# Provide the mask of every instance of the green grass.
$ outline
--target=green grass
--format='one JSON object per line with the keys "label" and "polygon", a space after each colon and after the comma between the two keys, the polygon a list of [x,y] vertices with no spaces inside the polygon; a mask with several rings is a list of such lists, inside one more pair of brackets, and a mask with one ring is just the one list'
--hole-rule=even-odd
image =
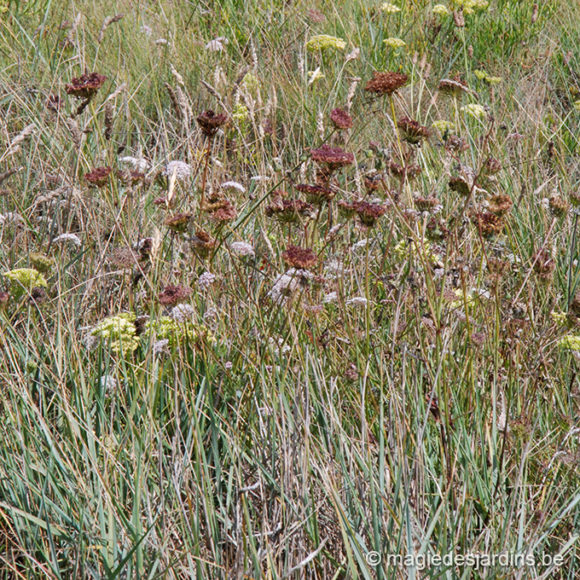
{"label": "green grass", "polygon": [[[463,17],[434,14],[432,1],[397,2],[402,11],[386,15],[378,1],[132,2],[9,1],[0,21],[0,272],[44,266],[45,292],[0,281],[0,578],[575,578],[579,576],[580,498],[579,458],[580,374],[578,352],[561,347],[561,338],[580,336],[580,278],[576,199],[579,194],[580,11],[574,3],[491,1],[489,7]],[[316,179],[310,150],[325,143],[353,153],[356,161],[333,175],[334,200],[297,224],[280,223],[268,214],[283,189],[290,199],[305,199],[294,187]],[[533,556],[536,565],[393,565],[393,557],[427,558],[448,553]],[[270,291],[289,266],[284,253],[291,244],[313,249],[318,262],[283,302],[275,302]],[[405,71],[410,82],[392,98],[374,98],[363,89],[375,70]],[[338,202],[362,198],[389,206],[373,228],[340,214]],[[82,113],[64,86],[86,71],[108,78]],[[513,201],[495,236],[483,236],[475,223],[496,193]],[[188,287],[189,326],[168,322],[172,310],[158,296],[169,285]],[[394,125],[406,116],[430,128],[431,136],[418,147],[399,140]],[[229,115],[230,121],[212,140],[203,137],[195,118],[208,108]],[[124,155],[148,160],[144,182],[132,186],[116,175]],[[124,313],[134,314],[123,340],[93,334],[101,320]],[[345,39],[346,49],[308,53],[305,42],[319,33]],[[400,183],[387,168],[402,157],[423,169],[417,177]],[[472,91],[454,99],[438,90],[439,80],[459,75]],[[432,123],[451,120],[467,148],[458,153]],[[354,126],[343,133],[334,129],[328,115],[336,107],[349,108]],[[236,217],[220,225],[201,199],[234,206]],[[91,187],[84,175],[102,165],[114,169],[105,187]],[[172,180],[162,172],[172,159],[190,164],[191,177]],[[467,197],[449,188],[450,178],[472,174]],[[193,246],[201,228],[216,242],[203,257]],[[179,213],[191,213],[184,232],[171,231],[165,220]],[[465,104],[482,104],[488,113],[478,121],[461,110]],[[364,176],[381,175],[383,188],[367,194]],[[237,257],[230,244],[248,242],[256,255]],[[406,47],[394,53],[382,42],[391,36],[404,39]],[[496,176],[484,175],[489,156],[502,164]],[[421,214],[416,206],[434,196],[439,207]],[[141,258],[136,244],[150,237],[152,250]],[[204,271],[217,277],[206,289],[197,282]],[[80,243],[53,241],[64,233],[77,235]],[[224,50],[212,52],[205,45],[221,37]],[[492,85],[476,75],[481,70],[502,81]],[[62,99],[57,112],[46,105],[51,94]],[[218,187],[228,180],[240,183],[245,191]],[[558,554],[559,566],[543,564]],[[124,16],[104,27],[105,17]]]}

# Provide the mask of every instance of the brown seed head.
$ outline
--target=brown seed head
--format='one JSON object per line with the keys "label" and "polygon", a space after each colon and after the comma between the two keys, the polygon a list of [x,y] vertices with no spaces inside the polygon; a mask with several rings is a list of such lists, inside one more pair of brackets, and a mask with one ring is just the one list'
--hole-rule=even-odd
{"label": "brown seed head", "polygon": [[320,205],[326,202],[330,202],[335,197],[336,193],[330,186],[305,184],[299,184],[294,187],[298,191],[305,194],[309,203],[316,205]]}
{"label": "brown seed head", "polygon": [[282,255],[285,262],[292,267],[303,270],[309,269],[316,265],[317,261],[317,257],[313,250],[306,248],[301,248],[297,246],[290,245]]}
{"label": "brown seed head", "polygon": [[158,299],[160,303],[165,306],[174,306],[178,304],[187,300],[191,294],[192,290],[183,286],[179,285],[167,285],[161,293],[159,294]]}
{"label": "brown seed head", "polygon": [[348,165],[352,164],[354,161],[354,154],[347,152],[340,148],[334,148],[324,143],[320,148],[310,150],[312,159],[319,165],[323,165],[331,172]]}
{"label": "brown seed head", "polygon": [[210,138],[215,135],[220,127],[227,123],[228,119],[227,115],[216,113],[212,110],[208,110],[197,116],[197,121],[203,134]]}
{"label": "brown seed head", "polygon": [[489,205],[488,207],[489,211],[495,214],[500,217],[506,215],[511,209],[513,203],[509,195],[503,194],[497,194],[492,197],[489,201]]}
{"label": "brown seed head", "polygon": [[192,214],[188,212],[174,214],[165,220],[165,224],[172,230],[178,232],[185,232],[192,218]]}
{"label": "brown seed head", "polygon": [[504,224],[502,219],[498,216],[490,212],[475,212],[471,217],[473,223],[478,229],[483,237],[490,238],[498,234],[503,230]]}
{"label": "brown seed head", "polygon": [[403,135],[404,140],[412,144],[416,144],[419,143],[430,135],[430,130],[426,127],[419,124],[418,122],[407,117],[403,117],[398,120],[397,124]]}
{"label": "brown seed head", "polygon": [[89,172],[85,174],[85,180],[91,185],[98,187],[103,187],[108,184],[112,168],[108,166],[98,167]]}
{"label": "brown seed head", "polygon": [[471,187],[467,181],[463,177],[459,176],[452,176],[449,180],[449,188],[459,194],[463,196],[468,196],[471,191]]}
{"label": "brown seed head", "polygon": [[568,212],[570,208],[570,204],[566,200],[561,197],[557,196],[552,196],[549,201],[549,206],[551,211],[554,216],[560,218],[565,216]]}
{"label": "brown seed head", "polygon": [[348,112],[340,108],[336,108],[330,112],[330,118],[335,127],[340,130],[345,130],[351,128],[353,125],[353,120]]}
{"label": "brown seed head", "polygon": [[374,72],[372,78],[367,83],[365,87],[365,91],[378,95],[390,95],[408,83],[408,77],[405,73],[389,72]]}
{"label": "brown seed head", "polygon": [[81,77],[73,78],[70,84],[65,85],[65,89],[66,93],[75,97],[87,100],[92,98],[104,83],[107,77],[95,72],[81,75]]}
{"label": "brown seed head", "polygon": [[270,204],[266,207],[265,212],[268,217],[274,217],[279,221],[283,223],[294,223],[299,222],[302,217],[306,217],[310,215],[313,209],[312,205],[301,200],[292,200],[281,197],[275,197]]}
{"label": "brown seed head", "polygon": [[362,224],[368,227],[373,227],[378,219],[386,213],[387,208],[384,206],[379,204],[371,203],[364,201],[358,201],[356,204],[355,210]]}

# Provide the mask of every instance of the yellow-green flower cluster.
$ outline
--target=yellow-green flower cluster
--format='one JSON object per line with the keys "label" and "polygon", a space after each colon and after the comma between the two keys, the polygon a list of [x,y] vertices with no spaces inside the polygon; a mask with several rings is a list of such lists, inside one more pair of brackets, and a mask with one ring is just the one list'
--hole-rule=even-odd
{"label": "yellow-green flower cluster", "polygon": [[574,335],[570,334],[563,337],[558,341],[558,345],[561,349],[575,351],[580,351],[580,335]]}
{"label": "yellow-green flower cluster", "polygon": [[385,45],[389,46],[390,48],[397,49],[406,46],[406,44],[402,39],[394,37],[389,37],[383,41]]}
{"label": "yellow-green flower cluster", "polygon": [[396,259],[401,260],[407,259],[411,254],[414,248],[418,248],[420,252],[423,248],[425,252],[425,256],[430,263],[438,263],[441,257],[434,251],[431,243],[427,239],[423,239],[422,243],[418,244],[413,241],[409,241],[406,239],[399,241],[393,249],[393,253]]}
{"label": "yellow-green flower cluster", "polygon": [[247,91],[253,92],[257,90],[260,86],[260,82],[257,76],[249,72],[244,77],[241,84]]}
{"label": "yellow-green flower cluster", "polygon": [[202,340],[209,343],[215,343],[216,339],[212,332],[204,325],[195,323],[192,321],[178,321],[165,315],[156,319],[147,322],[144,337],[145,339],[152,338],[156,340],[168,340],[168,347],[174,348],[180,345],[194,344]]}
{"label": "yellow-green flower cluster", "polygon": [[575,110],[580,112],[580,100],[578,100],[573,103],[573,105]]}
{"label": "yellow-green flower cluster", "polygon": [[484,120],[487,116],[486,110],[482,105],[478,104],[468,104],[461,107],[461,111],[475,119],[480,120]]}
{"label": "yellow-green flower cluster", "polygon": [[461,288],[456,288],[453,292],[458,299],[450,301],[450,308],[453,309],[459,308],[467,306],[468,307],[474,304],[475,300],[472,289],[465,294]]}
{"label": "yellow-green flower cluster", "polygon": [[316,35],[311,38],[306,44],[307,49],[312,52],[320,51],[324,51],[330,49],[335,49],[342,50],[346,47],[346,43],[343,39],[332,36],[326,35]]}
{"label": "yellow-green flower cluster", "polygon": [[396,5],[391,3],[385,2],[382,6],[382,11],[388,14],[392,14],[397,13],[401,11],[400,7]]}
{"label": "yellow-green flower cluster", "polygon": [[465,14],[472,14],[477,11],[481,11],[486,9],[489,5],[489,2],[486,0],[452,0],[452,6],[458,9],[462,9]]}
{"label": "yellow-green flower cluster", "polygon": [[474,70],[474,74],[478,79],[486,82],[491,85],[495,85],[501,83],[503,79],[500,77],[494,76],[490,76],[487,72],[483,70],[478,69]]}
{"label": "yellow-green flower cluster", "polygon": [[92,334],[103,342],[109,344],[112,351],[116,354],[128,354],[133,352],[139,347],[139,337],[137,336],[135,324],[135,315],[131,313],[123,313],[115,316],[108,317],[99,322],[92,331]]}
{"label": "yellow-green flower cluster", "polygon": [[437,4],[432,9],[435,14],[443,16],[444,15],[449,15],[450,11],[445,5],[441,4]]}
{"label": "yellow-green flower cluster", "polygon": [[237,124],[242,131],[244,131],[246,127],[247,122],[249,118],[249,111],[247,107],[241,103],[237,103],[233,108],[232,113],[232,117],[233,121]]}
{"label": "yellow-green flower cluster", "polygon": [[557,323],[558,325],[562,325],[566,324],[567,318],[567,317],[566,313],[554,311],[553,310],[550,314],[550,315],[553,321]]}
{"label": "yellow-green flower cluster", "polygon": [[455,128],[455,124],[453,122],[446,120],[437,120],[432,123],[432,126],[442,133],[453,130]]}
{"label": "yellow-green flower cluster", "polygon": [[308,84],[310,85],[314,83],[319,80],[325,79],[325,75],[321,72],[321,70],[319,66],[316,70],[312,71],[308,71]]}
{"label": "yellow-green flower cluster", "polygon": [[33,268],[19,268],[3,273],[3,276],[9,280],[11,284],[10,290],[14,297],[19,298],[26,292],[30,292],[34,287],[48,287],[47,281],[39,271]]}

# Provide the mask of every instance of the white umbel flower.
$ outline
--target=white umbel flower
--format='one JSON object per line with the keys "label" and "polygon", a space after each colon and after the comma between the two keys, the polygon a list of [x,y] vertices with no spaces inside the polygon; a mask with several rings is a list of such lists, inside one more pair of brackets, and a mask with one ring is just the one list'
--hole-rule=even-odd
{"label": "white umbel flower", "polygon": [[182,161],[176,160],[169,162],[166,167],[163,173],[167,176],[170,177],[175,174],[176,179],[181,180],[185,180],[189,178],[192,173],[192,169],[190,165]]}
{"label": "white umbel flower", "polygon": [[246,256],[254,257],[255,255],[254,249],[250,243],[244,242],[234,242],[229,246],[234,254],[240,257],[248,257]]}

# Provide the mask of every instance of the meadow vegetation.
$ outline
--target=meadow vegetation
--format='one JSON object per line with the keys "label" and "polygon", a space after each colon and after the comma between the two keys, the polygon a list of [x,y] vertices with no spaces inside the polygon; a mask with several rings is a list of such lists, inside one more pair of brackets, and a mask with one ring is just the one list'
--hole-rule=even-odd
{"label": "meadow vegetation", "polygon": [[[4,0],[0,1],[0,576],[4,578],[341,578],[578,578],[580,574],[580,242],[580,4],[564,1],[286,0],[220,1]],[[519,554],[535,558],[535,565],[394,566],[387,555],[424,557],[448,554]],[[558,566],[542,561],[542,555],[562,557]]]}

